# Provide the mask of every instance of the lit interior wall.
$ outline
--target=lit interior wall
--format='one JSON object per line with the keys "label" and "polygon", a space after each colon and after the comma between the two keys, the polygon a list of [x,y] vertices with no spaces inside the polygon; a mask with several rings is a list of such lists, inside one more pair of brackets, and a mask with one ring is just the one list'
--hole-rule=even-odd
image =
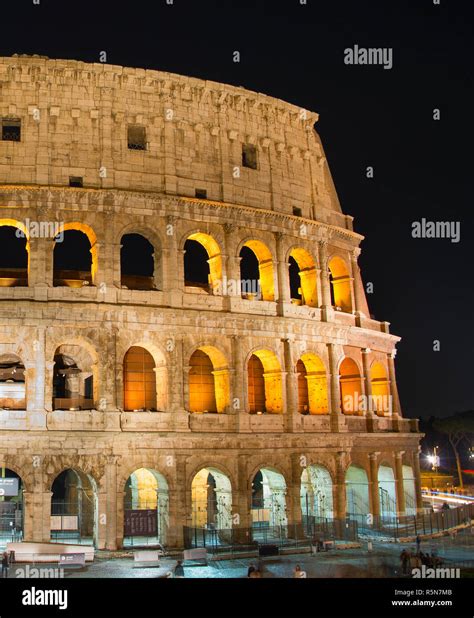
{"label": "lit interior wall", "polygon": [[318,307],[318,296],[317,285],[316,266],[313,257],[305,250],[300,248],[296,248],[291,251],[290,257],[293,257],[299,268],[299,273],[301,286],[302,304],[314,307]]}
{"label": "lit interior wall", "polygon": [[311,465],[303,470],[301,478],[301,490],[300,494],[301,500],[301,510],[303,515],[308,516],[314,516],[318,518],[333,518],[333,486],[331,477],[329,471],[321,465]]}
{"label": "lit interior wall", "polygon": [[190,359],[189,382],[189,408],[191,412],[201,413],[206,412],[215,412],[222,413],[226,412],[230,403],[230,381],[228,365],[225,356],[213,346],[203,346],[194,352]]}
{"label": "lit interior wall", "polygon": [[187,240],[193,240],[200,243],[206,251],[209,257],[208,261],[209,267],[209,284],[212,289],[216,289],[221,284],[222,278],[222,257],[219,245],[213,237],[205,233],[197,232],[189,236]]}
{"label": "lit interior wall", "polygon": [[251,250],[255,255],[259,264],[259,278],[262,296],[262,300],[271,301],[275,301],[274,271],[272,254],[268,248],[263,242],[256,240],[250,240],[243,245]]}
{"label": "lit interior wall", "polygon": [[260,470],[263,478],[263,501],[264,509],[268,511],[269,517],[269,522],[270,526],[286,526],[288,523],[286,508],[286,481],[281,473],[266,468]]}
{"label": "lit interior wall", "polygon": [[378,472],[379,498],[381,515],[393,517],[397,515],[396,488],[394,474],[391,467],[384,465],[380,465]]}
{"label": "lit interior wall", "polygon": [[334,301],[335,306],[341,308],[343,312],[352,312],[353,307],[351,293],[351,278],[345,261],[341,257],[335,256],[329,262],[329,268],[331,275],[331,283]]}
{"label": "lit interior wall", "polygon": [[2,354],[0,357],[0,408],[5,408],[19,410],[26,410],[26,373],[21,359],[16,354]]}
{"label": "lit interior wall", "polygon": [[225,474],[214,468],[204,468],[197,473],[192,482],[192,517],[193,525],[197,527],[204,527],[208,525],[212,525],[218,529],[228,529],[232,528],[232,490],[230,480]]}
{"label": "lit interior wall", "polygon": [[169,491],[168,484],[164,476],[159,471],[143,468],[134,471],[128,479],[125,487],[124,500],[124,508],[136,510],[157,510],[157,525],[158,531],[157,538],[160,543],[166,543],[166,539],[169,525]]}
{"label": "lit interior wall", "polygon": [[257,350],[250,358],[248,364],[248,390],[249,412],[283,413],[283,397],[281,368],[278,360],[275,354],[268,350]]}
{"label": "lit interior wall", "polygon": [[[62,344],[56,350],[54,354],[55,365],[53,371],[55,386],[55,390],[53,403],[54,409],[66,409],[79,406],[83,409],[92,409],[98,399],[98,371],[97,358],[91,354],[89,350],[78,344]],[[58,380],[62,387],[58,390]]]}
{"label": "lit interior wall", "polygon": [[124,360],[124,408],[126,411],[137,410],[157,410],[157,405],[155,363],[153,358],[149,352],[142,347],[134,346],[127,351]]}
{"label": "lit interior wall", "polygon": [[[340,386],[342,410],[344,414],[354,414],[363,415],[364,411],[360,409],[357,410],[359,399],[362,393],[361,377],[357,365],[354,360],[348,357],[345,357],[340,366]],[[347,403],[349,398],[351,403]]]}
{"label": "lit interior wall", "polygon": [[370,512],[369,493],[369,488],[368,477],[366,471],[358,466],[350,465],[346,473],[346,510],[349,515],[365,515]]}
{"label": "lit interior wall", "polygon": [[373,362],[370,373],[370,377],[372,389],[372,403],[374,411],[379,415],[383,416],[390,411],[390,386],[386,371],[383,365],[379,362]]}
{"label": "lit interior wall", "polygon": [[[304,379],[306,383],[306,397],[308,408],[310,414],[328,414],[328,386],[326,370],[323,362],[317,355],[310,353],[304,353],[298,363],[297,367],[298,375],[298,383]],[[301,385],[301,392],[304,394],[303,382]],[[299,404],[298,409],[302,411]]]}
{"label": "lit interior wall", "polygon": [[416,495],[415,480],[413,471],[412,467],[407,465],[403,465],[402,468],[403,479],[403,483],[405,498],[405,510],[407,515],[412,515],[416,514]]}

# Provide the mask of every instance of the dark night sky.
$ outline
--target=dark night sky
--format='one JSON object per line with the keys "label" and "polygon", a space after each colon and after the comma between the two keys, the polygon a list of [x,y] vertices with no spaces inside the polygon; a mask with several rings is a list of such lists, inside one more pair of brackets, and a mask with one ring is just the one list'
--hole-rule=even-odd
{"label": "dark night sky", "polygon": [[[109,63],[162,70],[239,85],[315,110],[321,115],[316,127],[321,135],[344,213],[355,216],[355,229],[366,236],[360,261],[364,280],[374,283],[374,294],[368,297],[370,309],[377,319],[390,321],[392,331],[402,337],[397,358],[398,380],[405,416],[442,415],[474,407],[471,379],[473,285],[471,279],[472,193],[469,130],[472,126],[472,28],[467,14],[468,2],[441,0],[441,6],[434,6],[432,0],[310,1],[303,7],[298,0],[275,2],[174,0],[174,6],[167,6],[164,0],[72,2],[43,0],[36,7],[31,0],[16,0],[1,7],[0,55],[27,53],[97,62],[101,50],[107,51]],[[411,223],[423,219],[461,222],[461,242],[456,244],[448,240],[411,239]],[[343,65],[344,49],[356,45],[360,47],[393,47],[394,68]],[[365,167],[374,165],[375,179],[366,179]],[[232,62],[232,51],[241,51],[241,64]],[[432,108],[441,109],[441,121],[432,120]],[[441,340],[441,351],[433,352],[433,340]]]}

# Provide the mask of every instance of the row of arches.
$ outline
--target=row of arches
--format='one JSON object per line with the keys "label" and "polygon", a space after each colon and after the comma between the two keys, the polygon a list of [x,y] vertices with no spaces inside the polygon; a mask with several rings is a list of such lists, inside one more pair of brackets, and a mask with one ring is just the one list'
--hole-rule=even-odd
{"label": "row of arches", "polygon": [[[224,264],[221,247],[211,235],[201,232],[195,232],[188,235],[183,244],[183,262],[184,284],[186,291],[222,295],[237,295],[250,300],[274,301],[277,297],[276,288],[277,275],[274,257],[268,246],[261,240],[251,239],[241,243],[237,257],[239,264],[239,280],[230,282],[223,276]],[[96,236],[92,229],[81,223],[63,224],[51,232],[54,238],[53,259],[53,286],[81,287],[96,284],[98,245]],[[135,290],[151,290],[162,289],[162,275],[161,244],[158,238],[136,233],[126,233],[120,239],[120,286]],[[22,223],[11,220],[0,220],[0,241],[5,249],[0,256],[0,287],[27,286],[30,260],[30,243],[26,227]],[[317,261],[307,248],[293,247],[287,255],[287,273],[290,299],[293,304],[319,307],[322,303]],[[345,312],[351,312],[353,308],[350,271],[345,259],[338,255],[330,257],[325,268],[329,274],[331,301],[333,305]]]}
{"label": "row of arches", "polygon": [[[92,409],[97,405],[99,373],[97,361],[87,348],[76,344],[62,344],[54,353],[52,393],[53,409]],[[224,413],[229,411],[231,404],[231,370],[226,356],[214,346],[204,345],[194,350],[188,361],[187,376],[188,395],[187,410],[193,413]],[[145,347],[133,346],[126,351],[123,361],[123,410],[128,411],[167,411],[168,378],[164,356],[157,361]],[[258,349],[249,354],[246,367],[247,412],[255,414],[272,413],[284,413],[283,374],[279,359],[272,350]],[[325,414],[329,412],[330,385],[325,364],[317,354],[307,352],[301,355],[294,366],[297,388],[297,411],[302,414]],[[22,359],[14,354],[2,354],[0,358],[0,409],[26,409],[27,377]],[[339,366],[339,383],[342,412],[346,414],[363,414],[367,409],[359,403],[363,391],[361,373],[356,362],[351,357],[344,357]],[[369,368],[373,411],[382,416],[390,411],[390,385],[384,365],[376,359]]]}
{"label": "row of arches", "polygon": [[[166,477],[159,471],[148,468],[137,468],[128,478],[123,489],[123,537],[125,546],[147,543],[167,543],[167,536],[170,525],[170,489]],[[54,480],[51,487],[51,540],[60,542],[70,540],[97,545],[98,531],[98,491],[95,479],[80,469],[64,469]],[[230,477],[218,466],[202,467],[193,477],[190,488],[190,500],[186,521],[189,528],[215,531],[223,543],[230,529],[239,527],[240,521],[236,514],[235,492]],[[289,489],[284,475],[273,466],[260,468],[249,481],[248,500],[253,538],[269,534],[288,525]],[[323,465],[315,464],[303,468],[298,485],[300,514],[296,517],[307,527],[314,521],[329,521],[335,518],[336,488],[329,470]],[[22,537],[24,517],[23,481],[13,470],[3,469],[3,478],[17,479],[17,489],[0,498],[0,542]],[[352,464],[347,469],[345,477],[346,518],[354,520],[364,520],[372,508],[367,472],[362,467]],[[391,466],[383,462],[378,466],[377,479],[381,517],[392,518],[399,514],[395,476]],[[402,465],[405,512],[408,516],[416,512],[415,483],[412,466]]]}

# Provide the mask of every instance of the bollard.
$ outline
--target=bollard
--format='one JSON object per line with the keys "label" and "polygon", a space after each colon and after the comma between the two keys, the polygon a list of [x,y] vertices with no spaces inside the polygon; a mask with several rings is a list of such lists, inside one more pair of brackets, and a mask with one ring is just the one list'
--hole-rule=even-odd
{"label": "bollard", "polygon": [[369,553],[373,551],[373,545],[372,541],[368,541],[367,546],[367,550]]}

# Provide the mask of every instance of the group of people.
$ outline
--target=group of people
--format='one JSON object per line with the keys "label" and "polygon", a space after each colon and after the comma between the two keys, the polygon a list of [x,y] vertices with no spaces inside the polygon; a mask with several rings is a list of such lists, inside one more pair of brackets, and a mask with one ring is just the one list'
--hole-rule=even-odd
{"label": "group of people", "polygon": [[400,559],[402,568],[402,572],[405,576],[411,574],[411,570],[415,568],[421,568],[422,565],[432,568],[436,568],[442,564],[442,560],[438,557],[434,551],[431,553],[425,553],[421,551],[421,540],[419,536],[416,537],[416,550],[403,549],[400,555]]}

